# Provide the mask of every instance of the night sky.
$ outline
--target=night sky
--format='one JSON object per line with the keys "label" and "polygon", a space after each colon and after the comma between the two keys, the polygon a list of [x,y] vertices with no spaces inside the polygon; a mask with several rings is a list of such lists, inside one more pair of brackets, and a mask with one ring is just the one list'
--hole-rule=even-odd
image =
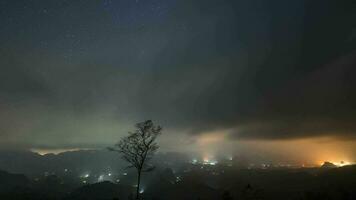
{"label": "night sky", "polygon": [[[283,150],[304,154],[314,152],[319,155],[331,151],[349,159],[356,159],[356,2],[352,0],[271,0],[48,0],[0,0],[0,144],[1,148],[48,149],[98,148],[112,144],[132,128],[136,122],[151,119],[164,127],[164,134],[161,139],[162,150],[236,151]],[[226,144],[226,149],[221,150],[221,144]]]}

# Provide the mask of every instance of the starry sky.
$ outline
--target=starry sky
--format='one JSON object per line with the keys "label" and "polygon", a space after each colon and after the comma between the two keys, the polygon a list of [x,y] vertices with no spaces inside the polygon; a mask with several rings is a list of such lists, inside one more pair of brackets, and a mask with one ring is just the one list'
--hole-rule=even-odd
{"label": "starry sky", "polygon": [[310,149],[334,147],[342,154],[355,156],[356,118],[356,5],[354,0],[295,0],[291,1],[279,0],[104,0],[0,0],[0,145],[5,148],[95,148],[111,144],[132,129],[136,122],[151,119],[164,127],[165,134],[161,137],[162,150],[205,149],[209,147],[217,151],[220,144],[227,144],[229,150],[248,151],[255,145],[268,149],[288,149],[289,143],[297,142],[299,146],[304,145]]}

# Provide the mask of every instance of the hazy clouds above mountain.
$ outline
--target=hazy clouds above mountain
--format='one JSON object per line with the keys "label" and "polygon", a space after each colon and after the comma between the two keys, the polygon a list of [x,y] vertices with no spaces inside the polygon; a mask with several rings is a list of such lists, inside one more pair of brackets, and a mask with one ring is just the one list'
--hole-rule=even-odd
{"label": "hazy clouds above mountain", "polygon": [[288,1],[276,0],[272,1],[254,0],[250,1],[230,0],[145,0],[101,1],[87,0],[71,1],[67,0],[51,1],[42,0],[35,2],[20,0],[1,2],[0,20],[2,25],[0,33],[0,140],[3,145],[30,147],[90,147],[109,144],[131,129],[134,123],[151,118],[166,129],[166,140],[180,138],[186,143],[194,142],[193,137],[209,132],[223,132],[228,140],[254,140],[289,139],[322,136],[329,136],[344,140],[356,137],[356,82],[354,76],[356,72],[356,7],[353,1]]}

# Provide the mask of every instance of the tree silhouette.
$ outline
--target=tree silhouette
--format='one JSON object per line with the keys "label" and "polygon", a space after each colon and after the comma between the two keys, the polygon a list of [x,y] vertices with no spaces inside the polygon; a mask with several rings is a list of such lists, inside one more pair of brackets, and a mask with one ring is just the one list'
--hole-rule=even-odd
{"label": "tree silhouette", "polygon": [[140,197],[140,189],[141,173],[150,171],[154,169],[154,167],[147,164],[147,163],[153,156],[159,147],[155,141],[157,137],[161,134],[161,130],[162,130],[161,126],[157,126],[150,120],[146,120],[146,121],[135,124],[136,130],[133,132],[129,132],[127,136],[123,138],[113,147],[109,147],[109,150],[117,152],[121,154],[122,158],[130,164],[128,167],[131,168],[136,168],[137,172],[137,178],[136,199],[138,200]]}

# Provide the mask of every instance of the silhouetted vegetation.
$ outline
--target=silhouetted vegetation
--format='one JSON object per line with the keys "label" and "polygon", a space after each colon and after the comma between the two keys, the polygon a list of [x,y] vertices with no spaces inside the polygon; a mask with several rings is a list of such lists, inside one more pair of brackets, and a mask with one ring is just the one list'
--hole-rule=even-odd
{"label": "silhouetted vegetation", "polygon": [[109,150],[117,152],[121,154],[123,160],[127,161],[130,165],[127,167],[131,168],[135,168],[137,171],[137,180],[136,199],[138,200],[140,195],[141,172],[153,171],[153,166],[147,164],[148,161],[151,160],[154,154],[159,147],[155,140],[161,133],[162,128],[160,126],[156,126],[151,120],[148,120],[143,122],[136,124],[136,130],[133,132],[129,132],[128,136],[121,139],[113,148],[109,148]]}

